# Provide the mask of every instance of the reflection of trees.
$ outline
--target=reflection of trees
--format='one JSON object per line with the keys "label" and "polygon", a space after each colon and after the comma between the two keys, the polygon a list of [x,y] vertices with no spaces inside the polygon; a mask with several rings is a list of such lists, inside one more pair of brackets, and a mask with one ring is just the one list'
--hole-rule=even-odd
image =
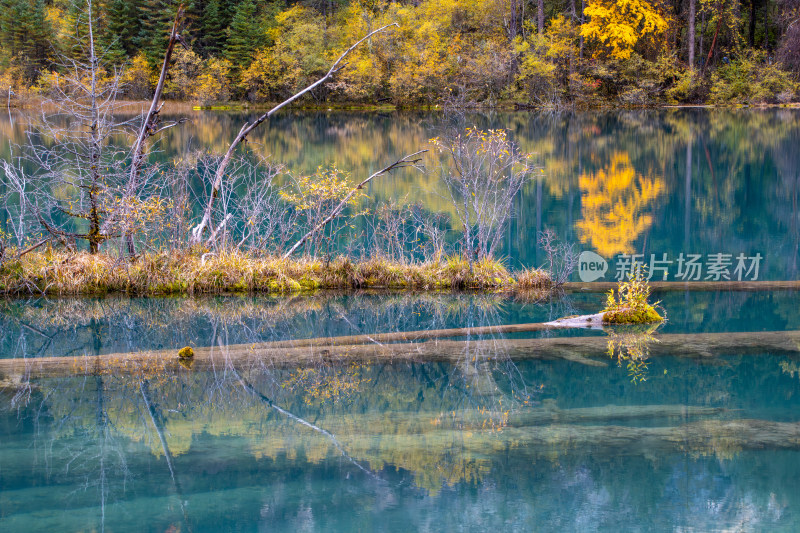
{"label": "reflection of trees", "polygon": [[[466,342],[458,364],[403,364],[401,368],[320,360],[305,367],[276,367],[257,358],[235,364],[228,358],[226,346],[244,335],[256,342],[265,332],[248,328],[250,314],[264,318],[265,307],[254,306],[252,310],[215,308],[212,302],[205,308],[192,308],[193,314],[207,313],[205,324],[216,347],[206,371],[194,372],[173,361],[157,359],[135,361],[100,358],[97,363],[75,362],[78,372],[90,365],[97,377],[92,394],[88,388],[74,389],[74,380],[68,378],[36,380],[29,402],[34,403],[44,394],[42,410],[63,423],[53,444],[87,424],[86,418],[75,413],[100,411],[97,433],[108,441],[140,443],[164,461],[179,502],[183,502],[180,457],[190,452],[197,435],[244,435],[249,439],[254,456],[274,458],[301,448],[307,460],[323,461],[340,454],[367,472],[379,472],[389,464],[417,473],[418,485],[437,491],[443,483],[478,482],[490,469],[490,459],[462,449],[465,432],[501,432],[514,412],[533,403],[535,389],[528,387],[514,363],[503,352],[503,339],[489,337],[490,344]],[[477,326],[497,324],[498,298],[462,295],[440,300],[404,297],[341,301],[310,300],[295,308],[272,309],[273,327],[290,327],[298,320],[314,320],[320,311],[313,306],[322,304],[332,323],[347,322],[357,333],[372,331],[388,323],[407,330],[423,321],[435,327],[456,322]],[[90,325],[120,317],[113,304],[127,305],[111,300],[112,308],[88,301],[83,308],[68,306],[62,310],[88,314],[84,320]],[[430,441],[406,449],[392,436],[410,431],[424,435],[433,428]],[[51,310],[18,313],[14,320],[46,327]],[[391,411],[420,413],[400,420]],[[175,322],[164,321],[165,328],[175,327]],[[147,309],[138,309],[143,316],[150,317]],[[371,421],[364,426],[364,415]]]}
{"label": "reflection of trees", "polygon": [[445,295],[396,293],[339,294],[327,292],[315,295],[290,298],[278,297],[163,298],[137,299],[111,297],[99,299],[0,300],[0,348],[4,357],[77,356],[87,353],[131,352],[147,349],[178,349],[186,345],[200,346],[216,344],[216,338],[211,336],[216,324],[227,323],[231,344],[297,338],[454,327],[464,325],[470,307],[503,310],[504,300],[500,295],[462,294]]}
{"label": "reflection of trees", "polygon": [[[798,134],[797,109],[725,110],[672,109],[579,113],[472,113],[464,116],[461,125],[506,129],[523,151],[535,153],[545,170],[540,179],[523,189],[501,253],[512,258],[512,265],[540,266],[542,259],[536,243],[538,230],[552,227],[560,238],[579,241],[577,224],[582,210],[581,194],[587,195],[584,183],[602,171],[607,175],[615,154],[626,153],[632,167],[659,184],[658,196],[642,207],[641,215],[652,216],[657,223],[648,225],[634,242],[624,241],[638,252],[669,252],[689,246],[687,253],[717,253],[721,241],[734,252],[782,250],[769,260],[781,277],[793,277],[799,257],[795,250],[797,220],[793,189],[797,171],[792,150]],[[438,114],[409,112],[387,114],[298,112],[281,116],[250,140],[247,151],[285,166],[296,175],[312,173],[319,166],[333,163],[355,176],[365,176],[375,171],[376,153],[385,161],[416,151],[439,132],[446,119]],[[150,158],[166,163],[196,149],[223,150],[221,131],[236,132],[248,115],[244,113],[190,112],[192,126],[170,130]],[[421,174],[408,171],[369,184],[365,201],[378,203],[404,197],[409,204],[419,204],[424,213],[453,215],[441,192],[436,173]],[[20,129],[0,117],[0,127],[12,141],[23,142]],[[692,175],[687,188],[686,171],[687,146],[691,141]],[[366,222],[359,219],[353,234],[369,233]],[[592,189],[597,198],[610,197],[609,191]]]}
{"label": "reflection of trees", "polygon": [[628,371],[629,376],[632,382],[637,383],[647,380],[648,360],[650,353],[650,345],[659,340],[652,335],[661,324],[650,324],[642,326],[627,326],[605,327],[604,329],[608,334],[608,354],[612,359],[616,359],[620,366],[624,363]]}
{"label": "reflection of trees", "polygon": [[638,174],[631,163],[629,155],[623,152],[615,152],[606,168],[591,174],[587,173],[580,176],[580,184],[582,195],[582,219],[576,223],[582,242],[589,243],[602,255],[610,257],[618,253],[634,253],[634,242],[651,227],[654,218],[648,211],[665,190],[663,179],[656,177],[651,177]]}
{"label": "reflection of trees", "polygon": [[[561,517],[560,527],[604,521],[603,517],[618,509],[656,509],[666,497],[657,488],[631,492],[629,488],[651,475],[654,488],[670,482],[671,466],[700,461],[736,461],[752,447],[796,449],[797,424],[742,419],[718,406],[720,400],[702,401],[703,391],[731,392],[743,375],[764,377],[759,389],[774,391],[774,358],[757,358],[773,368],[772,374],[745,367],[749,358],[731,358],[731,366],[710,370],[692,359],[674,373],[635,388],[618,369],[560,362],[513,364],[504,355],[510,342],[499,337],[463,340],[459,357],[453,363],[411,362],[350,364],[317,349],[318,359],[302,368],[313,371],[323,379],[298,379],[300,368],[275,359],[230,357],[227,347],[240,328],[241,315],[218,313],[208,323],[214,348],[211,361],[187,370],[172,358],[138,366],[110,361],[91,377],[45,378],[34,380],[31,398],[18,414],[22,421],[35,420],[40,428],[37,449],[66,490],[88,485],[76,505],[100,509],[150,490],[160,523],[186,529],[204,518],[203,495],[211,487],[233,483],[265,484],[255,511],[269,503],[277,520],[281,509],[293,509],[295,498],[277,495],[288,480],[264,481],[271,471],[323,471],[337,479],[355,475],[361,490],[392,498],[416,497],[450,498],[464,487],[480,487],[481,495],[502,505],[505,479],[517,484],[513,490],[541,507],[555,505],[553,491],[563,503],[578,506],[572,518]],[[498,322],[498,307],[482,301],[456,301],[465,324],[480,326]],[[408,310],[398,300],[371,312],[374,320],[397,319]],[[340,312],[361,330],[376,326],[338,300]],[[749,512],[755,520],[770,520],[756,494]],[[336,394],[319,393],[326,380],[350,384]],[[745,495],[716,493],[713,498],[731,507]],[[610,406],[608,391],[631,386],[621,394],[627,401]],[[312,499],[300,502],[320,513]],[[414,488],[400,489],[396,485],[413,481]],[[650,404],[654,397],[663,398],[664,404]],[[230,498],[247,497],[232,490]],[[316,490],[308,483],[302,492]],[[735,390],[749,394],[747,386]]]}

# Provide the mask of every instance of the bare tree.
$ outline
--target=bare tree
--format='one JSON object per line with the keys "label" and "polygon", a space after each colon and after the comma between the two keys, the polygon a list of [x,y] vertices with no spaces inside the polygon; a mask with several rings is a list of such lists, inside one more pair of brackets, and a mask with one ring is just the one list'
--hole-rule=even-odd
{"label": "bare tree", "polygon": [[[3,160],[6,182],[19,194],[21,210],[29,212],[47,233],[61,241],[87,240],[90,253],[97,253],[101,244],[115,235],[114,229],[103,225],[114,209],[118,198],[122,159],[109,142],[112,136],[127,133],[130,123],[116,121],[113,116],[118,107],[116,100],[120,86],[120,72],[105,63],[102,56],[97,53],[94,33],[95,17],[92,0],[87,0],[76,31],[72,54],[61,56],[61,66],[64,74],[56,76],[51,99],[45,102],[38,120],[29,127],[27,132],[28,144],[13,164]],[[26,175],[25,163],[36,169],[32,175]],[[45,107],[55,107],[55,112],[45,112]],[[65,195],[63,191],[75,191]]]}
{"label": "bare tree", "polygon": [[442,167],[442,177],[462,231],[462,252],[470,261],[492,257],[496,251],[502,236],[502,232],[513,213],[513,201],[524,185],[531,180],[536,167],[532,165],[532,154],[522,154],[503,130],[482,131],[475,128],[467,128],[464,133],[449,134],[432,142],[445,157]]}
{"label": "bare tree", "polygon": [[128,154],[117,140],[135,133],[135,120],[118,119],[122,105],[117,100],[121,90],[121,70],[105,60],[105,52],[98,50],[95,31],[98,16],[92,0],[86,0],[77,21],[71,50],[60,58],[60,73],[54,76],[54,83],[38,117],[30,125],[27,132],[27,144],[14,159],[2,162],[4,180],[20,198],[16,232],[24,234],[35,228],[43,230],[56,240],[69,244],[77,240],[87,240],[90,253],[97,253],[104,241],[125,236],[129,253],[135,253],[133,235],[155,220],[165,206],[160,194],[161,183],[155,184],[156,165],[145,165],[144,149],[146,140],[174,124],[160,125],[158,117],[161,90],[173,47],[181,38],[177,31],[182,14],[180,9],[176,17],[154,99],[136,138],[130,168],[124,169]]}

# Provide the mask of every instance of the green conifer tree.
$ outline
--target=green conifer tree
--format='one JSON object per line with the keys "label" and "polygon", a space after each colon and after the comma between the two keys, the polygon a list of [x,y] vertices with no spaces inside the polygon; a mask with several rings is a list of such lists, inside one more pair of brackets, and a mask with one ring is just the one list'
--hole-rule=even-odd
{"label": "green conifer tree", "polygon": [[55,50],[53,43],[53,37],[54,33],[46,17],[44,0],[1,0],[0,5],[0,42],[3,48],[3,57],[6,64],[12,60],[16,61],[22,69],[23,75],[28,83],[33,83],[43,69],[50,66]]}
{"label": "green conifer tree", "polygon": [[141,26],[139,16],[141,0],[107,0],[104,11],[106,22],[105,26],[110,39],[114,39],[116,47],[123,51],[128,58],[134,57],[138,51],[137,44],[137,38],[139,34],[139,29]]}
{"label": "green conifer tree", "polygon": [[228,31],[227,41],[225,45],[225,58],[232,63],[232,72],[235,78],[252,63],[257,47],[261,45],[262,37],[262,27],[257,16],[256,6],[253,0],[243,0],[236,9]]}
{"label": "green conifer tree", "polygon": [[226,18],[222,10],[219,0],[209,0],[204,7],[201,30],[202,36],[199,41],[199,54],[204,57],[217,56],[224,50],[227,38],[227,30]]}

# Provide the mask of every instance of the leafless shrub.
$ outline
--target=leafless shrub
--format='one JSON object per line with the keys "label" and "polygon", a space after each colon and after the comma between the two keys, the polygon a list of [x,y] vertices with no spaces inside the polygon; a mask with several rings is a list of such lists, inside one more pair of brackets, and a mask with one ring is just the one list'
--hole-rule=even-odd
{"label": "leafless shrub", "polygon": [[557,288],[567,282],[577,266],[579,256],[575,250],[573,245],[558,241],[556,234],[552,229],[547,229],[539,233],[539,243],[546,256],[546,267],[549,271],[552,285]]}
{"label": "leafless shrub", "polygon": [[535,168],[532,164],[532,154],[522,154],[514,143],[509,140],[504,130],[493,130],[483,131],[476,128],[467,128],[464,133],[449,134],[441,138],[436,138],[431,141],[445,157],[442,167],[442,177],[462,231],[461,253],[471,261],[492,257],[497,249],[505,226],[513,214],[513,200],[525,184],[532,179]]}
{"label": "leafless shrub", "polygon": [[449,223],[449,217],[443,213],[436,213],[430,214],[425,212],[419,204],[412,211],[412,215],[417,232],[422,234],[423,237],[420,248],[424,261],[440,261],[445,255],[445,250],[447,230]]}
{"label": "leafless shrub", "polygon": [[[228,177],[216,191],[217,200],[213,205],[209,221],[211,227],[216,228],[204,242],[205,246],[212,248],[233,248],[261,252],[279,253],[297,232],[298,214],[280,194],[288,188],[276,185],[276,179],[284,170],[282,166],[247,155],[232,156],[228,164]],[[204,188],[200,191],[191,191],[186,194],[187,201],[206,206],[213,187],[214,172],[222,156],[197,153],[183,163],[177,174],[177,187],[191,189],[187,184],[192,181],[192,176],[197,176]],[[177,233],[176,239],[185,239],[186,233]],[[188,228],[188,218],[183,221],[182,230]],[[187,208],[187,218],[191,214]]]}
{"label": "leafless shrub", "polygon": [[371,227],[373,256],[380,257],[402,262],[406,261],[406,254],[410,252],[414,237],[413,232],[408,226],[412,218],[412,207],[406,204],[406,198],[401,199],[391,199],[379,205],[374,210],[370,222]]}

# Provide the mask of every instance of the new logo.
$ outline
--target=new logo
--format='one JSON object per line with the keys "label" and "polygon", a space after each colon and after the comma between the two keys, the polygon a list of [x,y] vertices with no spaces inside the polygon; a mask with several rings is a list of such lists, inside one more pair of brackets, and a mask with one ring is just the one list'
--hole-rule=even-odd
{"label": "new logo", "polygon": [[606,260],[595,252],[589,251],[585,251],[580,254],[579,259],[578,271],[580,279],[584,282],[591,282],[603,277],[608,270],[608,264]]}

